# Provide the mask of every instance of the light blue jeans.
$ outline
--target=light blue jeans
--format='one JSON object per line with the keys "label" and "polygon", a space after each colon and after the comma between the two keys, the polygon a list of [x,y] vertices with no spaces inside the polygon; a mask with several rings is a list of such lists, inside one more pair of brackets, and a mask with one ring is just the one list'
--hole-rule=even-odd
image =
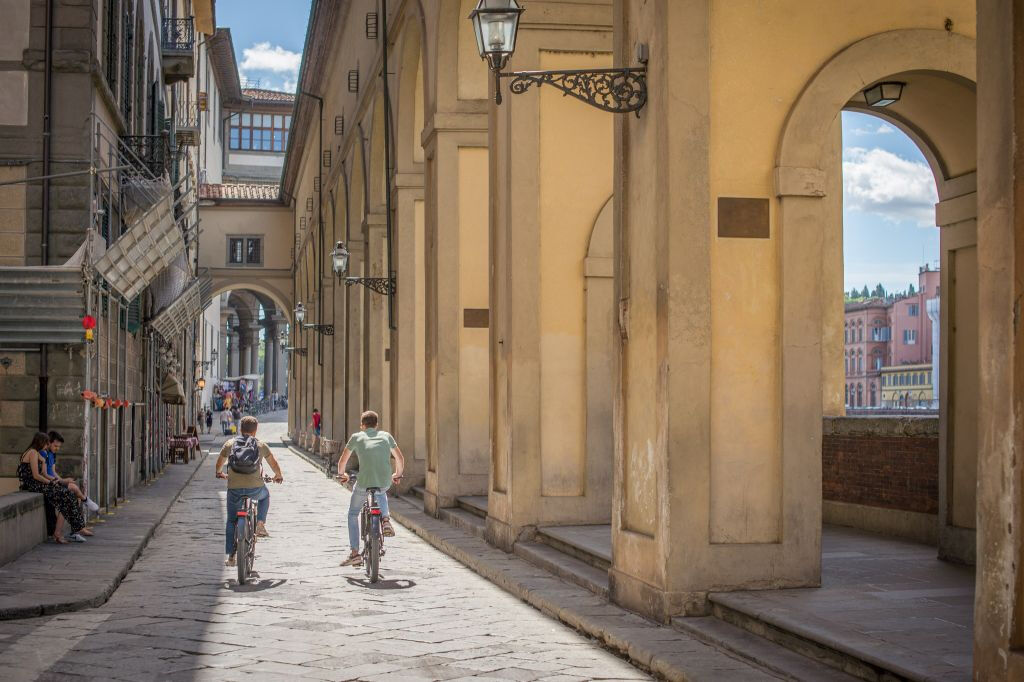
{"label": "light blue jeans", "polygon": [[257,501],[257,520],[264,523],[268,515],[270,500],[269,490],[265,485],[257,488],[245,488],[227,489],[227,514],[225,544],[227,556],[235,553],[235,531],[237,519],[237,513],[241,507],[243,497],[249,497]]}
{"label": "light blue jeans", "polygon": [[[359,551],[360,535],[359,521],[363,504],[366,499],[367,494],[366,490],[357,486],[353,489],[348,512],[348,530],[350,542],[350,546],[353,551]],[[379,490],[376,495],[376,500],[381,512],[382,517],[390,517],[387,494],[385,490]]]}

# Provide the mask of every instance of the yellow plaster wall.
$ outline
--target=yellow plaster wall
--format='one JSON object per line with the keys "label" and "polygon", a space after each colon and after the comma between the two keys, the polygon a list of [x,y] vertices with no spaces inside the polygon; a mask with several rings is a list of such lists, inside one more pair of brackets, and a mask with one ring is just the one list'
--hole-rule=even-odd
{"label": "yellow plaster wall", "polygon": [[458,147],[459,292],[460,310],[458,321],[460,326],[459,371],[459,474],[487,474],[489,470],[489,339],[487,328],[468,328],[464,326],[462,310],[489,308],[488,265],[489,244],[488,205],[488,149],[480,147]]}
{"label": "yellow plaster wall", "polygon": [[[805,3],[801,0],[718,0],[712,3],[710,23],[711,49],[711,125],[710,144],[712,333],[711,444],[711,541],[722,543],[776,542],[780,537],[782,486],[780,354],[779,240],[772,174],[780,134],[788,112],[807,81],[831,56],[862,37],[897,28],[942,28],[948,16],[957,32],[974,36],[974,4],[960,0],[946,0],[894,3],[883,1]],[[771,239],[718,239],[716,205],[718,196],[771,198]],[[840,271],[826,275],[841,279]]]}
{"label": "yellow plaster wall", "polygon": [[293,243],[292,212],[284,207],[248,206],[218,206],[201,208],[202,229],[200,237],[200,263],[201,267],[224,268],[226,264],[227,252],[226,240],[228,235],[262,235],[264,242],[264,267],[270,269],[286,269],[291,267],[290,256]]}
{"label": "yellow plaster wall", "polygon": [[477,4],[476,0],[461,0],[458,29],[458,98],[463,100],[486,99],[488,95],[488,83],[489,71],[479,55],[472,23],[466,18]]}
{"label": "yellow plaster wall", "polygon": [[[586,433],[586,339],[583,265],[594,223],[612,190],[613,148],[613,117],[550,88],[540,88],[539,130],[540,295],[538,300],[540,321],[541,489],[542,496],[580,496],[585,493]],[[540,52],[540,69],[604,68],[612,65],[610,54]]]}

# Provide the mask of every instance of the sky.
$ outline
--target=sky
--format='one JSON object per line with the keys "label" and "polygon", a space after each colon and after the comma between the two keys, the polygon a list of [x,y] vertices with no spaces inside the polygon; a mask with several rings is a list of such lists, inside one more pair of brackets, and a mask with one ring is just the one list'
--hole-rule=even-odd
{"label": "sky", "polygon": [[889,291],[906,289],[911,282],[917,287],[917,268],[926,263],[938,268],[939,250],[939,231],[934,222],[934,204],[938,201],[934,177],[920,150],[902,131],[874,116],[852,112],[843,112],[844,256],[845,266],[844,289],[867,287],[872,290],[879,282]]}
{"label": "sky", "polygon": [[216,19],[218,27],[230,28],[241,79],[259,79],[260,87],[291,92],[295,91],[309,14],[310,0],[219,0],[216,4]]}

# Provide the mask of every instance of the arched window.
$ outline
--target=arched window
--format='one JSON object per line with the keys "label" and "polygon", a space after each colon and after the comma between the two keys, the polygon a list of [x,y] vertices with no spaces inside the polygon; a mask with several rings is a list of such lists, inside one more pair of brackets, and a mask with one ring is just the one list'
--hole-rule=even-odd
{"label": "arched window", "polygon": [[870,386],[870,403],[869,403],[871,407],[876,407],[876,387],[874,383],[871,383]]}
{"label": "arched window", "polygon": [[862,408],[863,404],[863,384],[857,384],[857,406]]}
{"label": "arched window", "polygon": [[848,385],[844,385],[844,404],[849,405],[850,401],[850,390]]}

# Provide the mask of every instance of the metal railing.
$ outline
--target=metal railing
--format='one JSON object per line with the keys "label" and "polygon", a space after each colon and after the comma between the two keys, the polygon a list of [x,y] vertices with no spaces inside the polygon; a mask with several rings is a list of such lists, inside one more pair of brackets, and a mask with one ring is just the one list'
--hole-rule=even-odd
{"label": "metal railing", "polygon": [[132,153],[131,161],[157,178],[163,176],[172,159],[168,138],[163,135],[139,135],[135,136],[122,136],[121,140]]}
{"label": "metal railing", "polygon": [[164,18],[162,22],[162,49],[168,51],[193,51],[195,43],[194,17],[186,18]]}

